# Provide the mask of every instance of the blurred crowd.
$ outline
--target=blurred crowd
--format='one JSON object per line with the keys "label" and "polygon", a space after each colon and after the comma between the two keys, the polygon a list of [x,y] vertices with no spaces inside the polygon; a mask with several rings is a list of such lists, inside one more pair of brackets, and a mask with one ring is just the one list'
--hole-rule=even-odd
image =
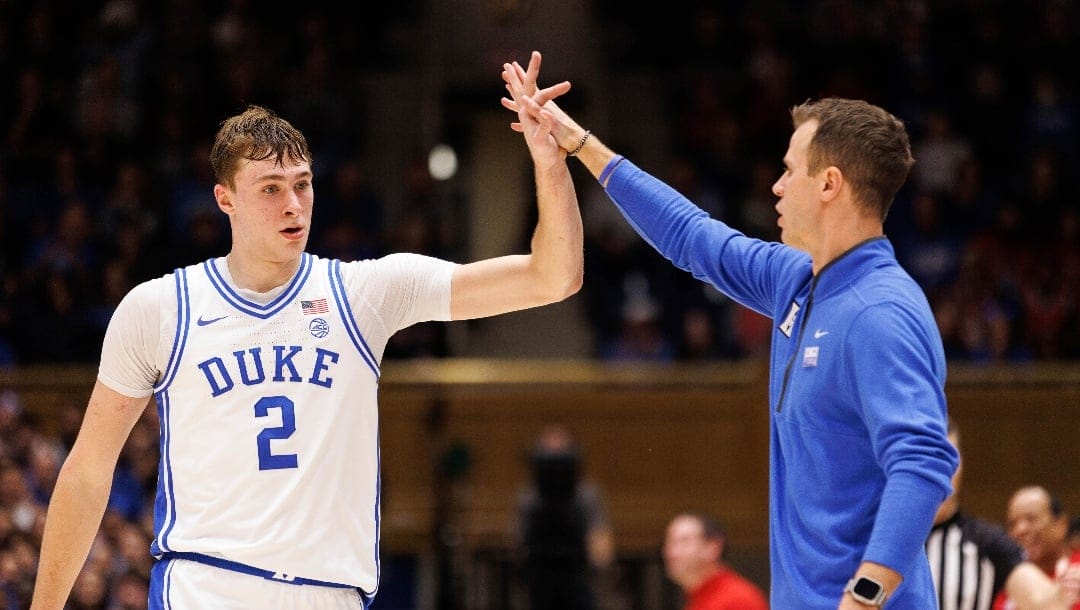
{"label": "blurred crowd", "polygon": [[[790,130],[789,106],[825,94],[857,96],[882,104],[908,122],[918,163],[886,226],[901,259],[930,296],[950,358],[981,361],[1080,358],[1080,205],[1063,187],[1077,166],[1077,84],[1068,62],[1078,49],[1077,4],[1066,1],[1018,3],[983,0],[769,0],[762,2],[677,2],[658,16],[653,8],[598,0],[593,7],[605,71],[650,73],[661,86],[669,141],[654,143],[671,162],[653,170],[716,216],[758,237],[777,239],[772,186]],[[319,163],[319,211],[309,250],[345,260],[407,250],[461,259],[448,226],[430,204],[431,180],[421,168],[404,172],[405,202],[391,213],[356,152],[365,136],[355,114],[369,111],[356,78],[373,69],[409,69],[410,58],[387,39],[388,22],[420,19],[423,2],[366,5],[362,18],[341,19],[332,3],[311,2],[293,12],[264,11],[248,0],[185,2],[32,0],[0,3],[0,77],[11,85],[0,92],[0,365],[96,361],[104,329],[117,302],[135,283],[226,251],[228,226],[212,201],[207,149],[219,120],[253,99],[276,110],[307,133]],[[771,324],[668,265],[611,214],[588,214],[585,301],[597,358],[675,360],[754,357],[766,348]],[[385,357],[451,356],[442,325],[430,322],[395,335]]]}
{"label": "blurred crowd", "polygon": [[[1079,169],[1078,82],[1068,59],[1080,49],[1079,5],[1065,1],[1023,3],[986,0],[883,0],[767,0],[763,2],[693,3],[693,9],[657,15],[652,7],[607,3],[603,23],[618,33],[611,46],[609,65],[658,75],[671,123],[669,167],[652,169],[711,214],[756,237],[779,239],[771,185],[783,170],[780,162],[791,129],[789,107],[810,98],[834,94],[871,100],[903,118],[909,129],[917,163],[885,226],[903,264],[928,293],[950,358],[979,362],[1080,358],[1080,201],[1067,193],[1068,178]],[[621,217],[604,222],[587,247],[587,293],[607,356],[675,359],[757,355],[767,348],[770,324],[661,262],[641,240],[627,234]]]}
{"label": "blurred crowd", "polygon": [[[324,256],[355,260],[401,249],[441,255],[437,222],[424,215],[424,198],[431,181],[417,171],[406,172],[406,205],[393,228],[383,226],[383,204],[355,152],[361,135],[349,116],[365,107],[354,84],[365,69],[393,64],[379,33],[389,19],[410,17],[410,2],[365,8],[364,19],[342,21],[316,1],[294,12],[266,11],[246,0],[215,2],[112,0],[101,2],[36,0],[0,3],[0,79],[11,84],[0,93],[0,365],[97,361],[104,329],[119,299],[137,283],[226,252],[229,241],[227,218],[214,206],[208,150],[220,121],[252,102],[271,107],[303,130],[311,142],[319,174],[319,217],[312,229],[310,249]],[[443,353],[441,336],[419,328],[396,338],[387,354]]]}

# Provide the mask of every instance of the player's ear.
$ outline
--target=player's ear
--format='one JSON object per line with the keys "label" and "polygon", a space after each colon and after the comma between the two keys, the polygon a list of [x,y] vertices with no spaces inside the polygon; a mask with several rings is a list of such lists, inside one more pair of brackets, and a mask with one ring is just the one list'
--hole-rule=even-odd
{"label": "player's ear", "polygon": [[215,184],[213,191],[214,196],[219,208],[226,214],[231,214],[233,207],[229,190],[224,186],[220,184]]}

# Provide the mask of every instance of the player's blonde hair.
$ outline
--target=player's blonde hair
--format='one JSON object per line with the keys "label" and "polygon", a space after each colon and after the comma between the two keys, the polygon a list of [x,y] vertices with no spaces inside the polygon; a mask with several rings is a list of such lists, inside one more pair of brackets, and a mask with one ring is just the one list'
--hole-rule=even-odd
{"label": "player's blonde hair", "polygon": [[302,133],[287,121],[268,109],[257,105],[249,105],[246,110],[223,121],[215,137],[210,156],[210,161],[216,182],[235,189],[235,176],[239,169],[241,160],[262,160],[274,158],[277,164],[283,166],[287,159],[295,163],[306,162],[314,164],[306,138]]}

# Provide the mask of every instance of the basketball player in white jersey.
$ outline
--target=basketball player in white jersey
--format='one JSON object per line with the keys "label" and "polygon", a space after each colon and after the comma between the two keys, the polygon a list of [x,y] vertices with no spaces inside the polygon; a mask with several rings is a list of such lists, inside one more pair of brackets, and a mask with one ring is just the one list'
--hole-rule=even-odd
{"label": "basketball player in white jersey", "polygon": [[[539,214],[529,253],[460,264],[415,254],[392,254],[380,259],[344,262],[305,253],[313,209],[312,158],[304,135],[270,111],[254,106],[223,122],[213,145],[214,197],[231,222],[231,252],[139,285],[119,304],[106,333],[98,375],[79,434],[59,476],[49,507],[32,609],[61,610],[87,556],[105,510],[116,461],[128,435],[152,395],[161,420],[160,462],[151,551],[158,560],[152,572],[149,607],[176,609],[360,609],[369,607],[379,586],[380,464],[377,392],[383,350],[392,333],[419,322],[485,317],[561,301],[579,290],[583,276],[582,224],[565,154],[542,126],[523,113],[518,118],[529,126],[525,139],[534,164]],[[531,87],[540,66],[535,64],[524,80]]]}

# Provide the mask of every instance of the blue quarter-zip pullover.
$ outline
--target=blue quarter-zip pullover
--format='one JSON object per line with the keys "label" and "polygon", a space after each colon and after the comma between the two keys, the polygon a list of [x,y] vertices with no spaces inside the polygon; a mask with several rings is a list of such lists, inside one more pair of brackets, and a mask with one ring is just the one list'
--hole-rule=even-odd
{"label": "blue quarter-zip pullover", "polygon": [[813,275],[810,256],[783,244],[752,239],[708,215],[670,187],[620,157],[615,157],[600,176],[609,178],[605,191],[639,234],[678,267],[707,282],[741,304],[773,319],[769,391],[771,410],[770,469],[770,593],[772,610],[836,609],[846,584],[863,560],[881,564],[903,574],[903,582],[885,603],[888,609],[928,610],[937,606],[924,546],[937,508],[949,493],[959,455],[946,438],[945,359],[939,332],[924,293],[898,263],[891,244],[884,236],[862,242]]}

